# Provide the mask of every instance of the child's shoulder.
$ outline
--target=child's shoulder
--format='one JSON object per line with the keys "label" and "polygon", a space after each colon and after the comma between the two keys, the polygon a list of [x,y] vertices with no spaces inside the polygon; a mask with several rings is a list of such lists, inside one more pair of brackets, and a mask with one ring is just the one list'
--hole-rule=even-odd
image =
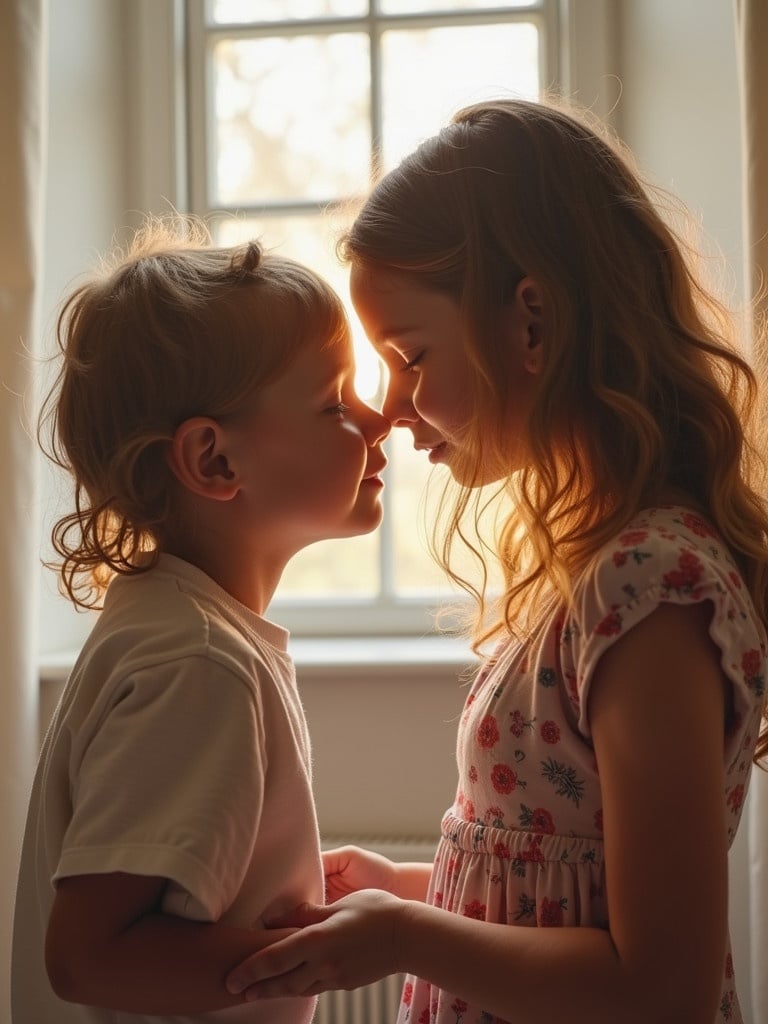
{"label": "child's shoulder", "polygon": [[656,604],[662,601],[695,602],[716,595],[729,595],[738,600],[746,599],[746,590],[732,556],[712,525],[698,513],[680,506],[664,506],[643,510],[621,531],[603,546],[576,582],[574,589],[574,608],[578,617],[586,621],[599,617],[593,624],[598,629],[603,616],[609,618],[644,603]]}

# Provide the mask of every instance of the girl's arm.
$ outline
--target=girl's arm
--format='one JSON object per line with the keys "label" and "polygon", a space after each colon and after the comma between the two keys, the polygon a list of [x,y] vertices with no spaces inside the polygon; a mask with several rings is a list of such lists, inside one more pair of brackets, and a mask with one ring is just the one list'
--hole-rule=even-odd
{"label": "girl's arm", "polygon": [[194,922],[158,912],[164,879],[119,873],[67,877],[59,881],[46,936],[46,965],[52,988],[61,999],[131,1013],[154,1014],[188,1014],[220,1009],[242,1003],[242,997],[228,993],[223,985],[227,972],[244,957],[290,933],[235,928],[220,924]]}
{"label": "girl's arm", "polygon": [[481,922],[418,903],[368,891],[346,897],[330,908],[307,908],[291,922],[310,927],[244,962],[227,981],[237,991],[256,981],[253,996],[346,989],[398,971],[410,972],[501,1018],[527,1024],[566,1020],[571,1024],[667,1024],[709,1024],[717,1013],[727,937],[727,848],[724,803],[723,743],[727,684],[720,666],[720,652],[708,637],[709,603],[693,607],[663,605],[619,640],[601,659],[592,686],[588,710],[603,791],[605,858],[610,931],[593,928],[533,928]]}

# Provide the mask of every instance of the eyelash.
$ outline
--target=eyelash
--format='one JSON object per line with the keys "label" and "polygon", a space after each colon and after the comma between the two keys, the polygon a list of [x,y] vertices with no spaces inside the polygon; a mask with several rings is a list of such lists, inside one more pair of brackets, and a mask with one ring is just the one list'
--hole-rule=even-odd
{"label": "eyelash", "polygon": [[342,415],[349,410],[349,406],[342,402],[340,402],[326,409],[329,414],[336,415]]}
{"label": "eyelash", "polygon": [[414,358],[406,362],[402,368],[402,372],[406,372],[416,367],[422,358],[424,354],[423,350],[417,354]]}

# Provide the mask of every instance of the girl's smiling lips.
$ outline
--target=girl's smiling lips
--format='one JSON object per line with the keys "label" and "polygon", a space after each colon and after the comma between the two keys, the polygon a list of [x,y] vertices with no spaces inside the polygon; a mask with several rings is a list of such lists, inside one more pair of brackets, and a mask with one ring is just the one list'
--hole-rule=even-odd
{"label": "girl's smiling lips", "polygon": [[424,451],[428,452],[429,461],[433,463],[441,461],[447,447],[447,441],[442,441],[432,445],[415,442],[413,447],[419,451]]}

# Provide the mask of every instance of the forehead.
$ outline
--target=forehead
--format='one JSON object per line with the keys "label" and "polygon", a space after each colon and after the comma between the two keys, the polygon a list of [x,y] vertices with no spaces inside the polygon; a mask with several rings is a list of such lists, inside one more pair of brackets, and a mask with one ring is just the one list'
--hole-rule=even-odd
{"label": "forehead", "polygon": [[285,369],[267,389],[284,392],[291,390],[307,394],[316,392],[354,371],[354,355],[350,333],[346,330],[342,336],[329,340],[308,340],[303,343]]}
{"label": "forehead", "polygon": [[350,283],[350,294],[356,310],[371,342],[377,347],[393,342],[415,332],[420,334],[458,330],[464,321],[458,302],[447,293],[422,285],[413,275],[393,270],[361,266],[353,268]]}

